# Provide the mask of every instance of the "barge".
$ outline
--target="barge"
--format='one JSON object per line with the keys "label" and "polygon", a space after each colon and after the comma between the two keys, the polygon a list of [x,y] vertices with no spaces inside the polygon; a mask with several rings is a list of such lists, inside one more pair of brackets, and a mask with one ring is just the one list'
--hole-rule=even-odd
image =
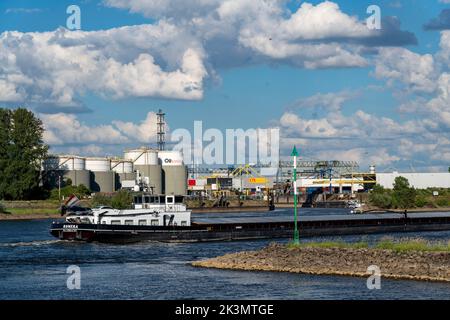
{"label": "barge", "polygon": [[[203,218],[191,219],[191,213],[182,202],[182,196],[163,196],[143,195],[135,197],[134,209],[118,210],[107,207],[102,207],[79,213],[75,212],[68,214],[64,222],[52,222],[50,233],[54,236],[63,240],[94,241],[112,243],[127,243],[145,240],[168,242],[192,242],[287,238],[292,237],[294,226],[293,218],[284,216],[224,218]],[[444,212],[431,212],[429,213],[411,213],[407,215],[398,213],[378,214],[312,216],[299,216],[299,222],[300,236],[340,235],[394,232],[423,231],[450,230],[450,213]]]}

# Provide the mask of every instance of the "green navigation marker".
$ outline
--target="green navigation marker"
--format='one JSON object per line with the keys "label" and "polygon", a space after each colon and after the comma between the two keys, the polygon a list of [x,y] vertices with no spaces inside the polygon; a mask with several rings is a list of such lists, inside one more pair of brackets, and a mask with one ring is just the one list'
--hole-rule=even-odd
{"label": "green navigation marker", "polygon": [[299,239],[298,220],[298,210],[297,203],[298,199],[297,180],[297,159],[298,153],[296,147],[294,145],[291,155],[293,158],[293,178],[294,198],[294,242],[295,244],[299,244]]}

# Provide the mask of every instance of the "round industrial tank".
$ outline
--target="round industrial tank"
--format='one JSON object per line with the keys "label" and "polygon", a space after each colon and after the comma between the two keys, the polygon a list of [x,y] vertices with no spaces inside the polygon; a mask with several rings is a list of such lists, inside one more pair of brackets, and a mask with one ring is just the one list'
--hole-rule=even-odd
{"label": "round industrial tank", "polygon": [[54,170],[85,170],[85,158],[77,156],[67,155],[63,155],[59,156],[55,155],[49,157],[44,160],[43,165],[43,171]]}
{"label": "round industrial tank", "polygon": [[53,155],[44,160],[42,165],[43,173],[43,183],[50,188],[58,188],[61,179],[62,186],[69,178],[72,182],[72,185],[76,186],[83,185],[89,188],[90,186],[90,174],[88,170],[85,170],[85,158],[71,155]]}
{"label": "round industrial tank", "polygon": [[177,151],[160,151],[158,154],[159,159],[162,166],[163,176],[163,192],[166,194],[182,195],[186,194],[187,190],[187,169],[183,161],[183,156],[181,152]]}
{"label": "round industrial tank", "polygon": [[131,160],[135,171],[139,171],[139,174],[142,181],[148,180],[148,187],[152,190],[154,194],[160,194],[163,192],[162,187],[162,170],[158,160],[158,151],[153,149],[145,148],[141,148],[139,149],[127,150],[124,154],[124,159]]}
{"label": "round industrial tank", "polygon": [[86,158],[86,169],[90,171],[90,187],[91,191],[96,192],[103,192],[110,193],[116,190],[115,176],[115,172],[111,170],[111,160],[107,158],[99,158],[94,157],[90,158]]}
{"label": "round industrial tank", "polygon": [[115,171],[117,173],[133,173],[133,162],[130,160],[116,159],[112,159],[111,162],[111,170]]}
{"label": "round industrial tank", "polygon": [[130,160],[132,161],[134,165],[157,165],[158,163],[158,151],[153,149],[145,148],[140,148],[138,149],[126,150],[124,154],[124,159],[126,160]]}
{"label": "round industrial tank", "polygon": [[85,165],[86,169],[91,171],[94,172],[101,172],[110,171],[111,169],[111,160],[107,158],[88,157],[85,161]]}
{"label": "round industrial tank", "polygon": [[72,182],[72,185],[79,186],[79,185],[83,185],[88,188],[90,188],[90,171],[86,170],[70,170],[65,172],[64,177],[65,179],[70,178]]}

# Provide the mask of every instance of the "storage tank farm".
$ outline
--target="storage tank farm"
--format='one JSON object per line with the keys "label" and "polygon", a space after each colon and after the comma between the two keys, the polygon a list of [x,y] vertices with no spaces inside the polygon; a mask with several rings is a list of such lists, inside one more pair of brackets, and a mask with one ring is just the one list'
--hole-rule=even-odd
{"label": "storage tank farm", "polygon": [[58,187],[59,183],[59,177],[61,177],[62,182],[68,179],[72,180],[72,185],[76,186],[83,185],[89,188],[90,186],[90,172],[86,168],[86,158],[72,155],[55,155],[49,157],[43,161],[42,169],[45,173],[43,176],[43,180],[44,184],[48,185],[52,188]]}
{"label": "storage tank farm", "polygon": [[148,148],[137,148],[139,149],[126,150],[124,153],[124,159],[129,160],[133,163],[134,171],[139,173],[136,177],[146,183],[151,191],[155,194],[163,194],[162,177],[162,168],[158,158],[158,151],[154,149]]}
{"label": "storage tank farm", "polygon": [[177,195],[185,195],[187,191],[187,169],[183,161],[183,156],[181,152],[177,151],[158,151],[158,157],[162,167],[163,193],[170,195],[170,194]]}
{"label": "storage tank farm", "polygon": [[87,157],[85,164],[86,169],[90,171],[90,190],[93,192],[102,192],[109,193],[114,192],[116,188],[115,177],[115,172],[111,170],[111,159],[107,158]]}
{"label": "storage tank farm", "polygon": [[136,174],[134,170],[133,162],[131,160],[127,160],[123,159],[113,158],[111,161],[111,170],[115,172],[115,189],[120,190],[124,185],[125,181],[132,182],[134,187],[136,179]]}

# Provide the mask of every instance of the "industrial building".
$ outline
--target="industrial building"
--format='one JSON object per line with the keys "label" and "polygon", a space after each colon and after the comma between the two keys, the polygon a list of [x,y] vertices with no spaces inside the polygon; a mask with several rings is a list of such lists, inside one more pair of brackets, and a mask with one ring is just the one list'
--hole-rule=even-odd
{"label": "industrial building", "polygon": [[[139,190],[151,192],[155,194],[188,194],[227,192],[239,191],[249,195],[263,193],[269,190],[277,190],[282,193],[293,193],[292,186],[292,165],[287,162],[280,165],[271,176],[262,175],[269,169],[263,166],[242,165],[237,167],[221,168],[187,168],[183,161],[183,155],[178,151],[166,151],[143,147],[136,149],[126,150],[122,158],[82,157],[74,155],[54,155],[47,158],[42,165],[44,182],[52,187],[57,187],[60,181],[70,179],[73,185],[84,185],[94,192],[105,192],[109,193],[122,189]],[[450,188],[450,172],[434,173],[375,173],[375,167],[371,166],[368,172],[362,173],[357,171],[358,165],[353,162],[331,161],[299,161],[298,168],[297,186],[300,194],[317,193],[337,193],[341,194],[367,191],[377,184],[389,189],[392,188],[396,177],[401,176],[407,178],[411,186],[419,189],[434,188]]]}
{"label": "industrial building", "polygon": [[82,157],[74,155],[52,155],[45,160],[42,165],[42,175],[44,184],[52,188],[57,187],[69,178],[75,186],[84,185],[94,192],[112,193],[120,189],[127,189],[151,192],[155,194],[169,194],[184,195],[187,191],[187,170],[181,153],[177,151],[161,151],[149,148],[125,150],[123,158],[92,157]]}
{"label": "industrial building", "polygon": [[138,149],[126,150],[124,153],[124,159],[130,160],[133,165],[134,169],[136,173],[136,179],[138,185],[146,185],[149,190],[155,194],[159,194],[163,193],[162,178],[162,169],[160,161],[158,157],[158,150],[153,149],[149,148],[142,148]]}
{"label": "industrial building", "polygon": [[187,169],[183,161],[183,155],[178,151],[165,151],[165,115],[160,109],[157,114],[157,149],[142,147],[137,149],[125,150],[122,158],[92,157],[82,157],[75,155],[52,155],[42,162],[42,182],[50,188],[61,186],[69,178],[75,186],[84,185],[94,192],[103,192],[110,193],[122,189],[150,192],[154,194],[164,194],[185,195],[187,191]]}
{"label": "industrial building", "polygon": [[71,179],[73,184],[77,186],[81,185],[90,186],[90,171],[86,169],[86,159],[82,157],[66,155],[59,156],[50,156],[44,161],[42,166],[44,183],[50,186],[57,186],[61,179],[68,180],[66,179]]}

